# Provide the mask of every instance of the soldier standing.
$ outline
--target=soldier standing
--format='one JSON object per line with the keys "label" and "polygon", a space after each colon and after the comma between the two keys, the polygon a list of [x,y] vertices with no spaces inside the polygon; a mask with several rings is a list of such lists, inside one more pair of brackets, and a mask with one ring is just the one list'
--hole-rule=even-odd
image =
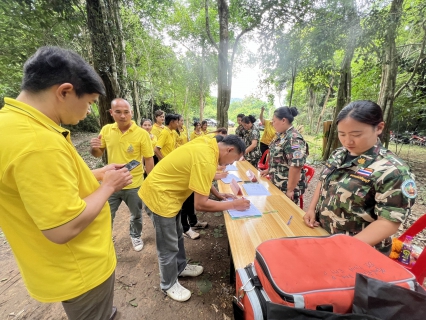
{"label": "soldier standing", "polygon": [[376,103],[369,101],[354,101],[341,110],[337,118],[337,126],[339,139],[343,146],[335,150],[328,160],[320,176],[320,180],[313,197],[311,204],[304,217],[305,223],[311,227],[320,225],[330,233],[344,233],[357,238],[375,247],[383,253],[389,253],[391,248],[391,241],[390,236],[395,233],[400,225],[408,216],[417,194],[417,190],[413,175],[406,164],[389,150],[383,147],[379,139],[384,127],[383,117],[381,108]]}
{"label": "soldier standing", "polygon": [[305,164],[308,153],[308,148],[307,144],[302,136],[292,125],[294,117],[298,115],[298,110],[294,107],[280,107],[275,110],[272,123],[277,133],[275,138],[269,146],[270,153],[269,160],[269,168],[260,172],[262,176],[270,175],[272,183],[285,193],[289,198],[297,204],[301,194],[303,194],[307,186],[303,165]]}

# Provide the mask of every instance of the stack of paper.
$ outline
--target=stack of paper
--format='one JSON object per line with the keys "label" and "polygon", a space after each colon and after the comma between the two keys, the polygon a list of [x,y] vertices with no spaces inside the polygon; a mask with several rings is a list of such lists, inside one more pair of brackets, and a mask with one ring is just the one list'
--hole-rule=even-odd
{"label": "stack of paper", "polygon": [[248,196],[255,196],[270,195],[270,193],[262,184],[256,183],[245,183],[243,186]]}
{"label": "stack of paper", "polygon": [[240,178],[233,174],[228,174],[227,177],[221,179],[222,183],[223,182],[227,184],[232,182],[231,181],[234,179],[237,182],[241,182],[242,180]]}
{"label": "stack of paper", "polygon": [[236,171],[238,170],[236,166],[232,164],[231,165],[227,165],[225,169],[225,171]]}
{"label": "stack of paper", "polygon": [[232,219],[237,219],[255,217],[261,217],[262,215],[262,213],[255,207],[253,203],[250,203],[250,208],[244,211],[230,210],[228,210],[228,212]]}

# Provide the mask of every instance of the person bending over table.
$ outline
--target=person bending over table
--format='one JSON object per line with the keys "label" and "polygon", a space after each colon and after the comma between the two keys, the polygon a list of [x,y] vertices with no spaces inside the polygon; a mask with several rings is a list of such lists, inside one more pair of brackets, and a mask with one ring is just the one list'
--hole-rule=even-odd
{"label": "person bending over table", "polygon": [[250,115],[244,117],[241,122],[244,129],[243,139],[245,143],[246,147],[244,158],[249,162],[256,168],[259,160],[261,156],[259,145],[260,133],[256,125],[254,124],[256,120],[254,116]]}
{"label": "person bending over table", "polygon": [[187,264],[185,252],[182,225],[180,219],[180,211],[183,203],[190,194],[194,192],[195,210],[213,212],[231,209],[242,210],[249,209],[250,201],[242,198],[231,201],[216,201],[209,199],[212,181],[215,175],[218,164],[223,165],[231,164],[244,154],[245,146],[242,140],[234,135],[228,135],[223,141],[218,143],[216,139],[201,137],[190,142],[176,149],[171,156],[166,157],[157,164],[147,178],[138,193],[146,207],[146,211],[152,220],[155,230],[157,251],[161,278],[160,287],[168,296],[177,301],[187,301],[191,296],[191,292],[179,284],[177,276],[199,276],[203,271],[203,266],[191,265]]}
{"label": "person bending over table", "polygon": [[280,107],[275,110],[272,123],[277,133],[275,139],[270,143],[269,148],[270,152],[269,159],[269,168],[260,172],[262,176],[270,175],[271,181],[274,185],[282,191],[293,201],[297,204],[300,197],[304,192],[307,186],[306,182],[305,173],[303,169],[308,153],[308,148],[307,144],[302,136],[292,125],[294,117],[298,115],[298,110],[294,107]]}
{"label": "person bending over table", "polygon": [[320,225],[331,234],[342,233],[355,237],[369,244],[385,254],[389,253],[391,248],[391,241],[390,236],[395,233],[400,225],[408,216],[417,194],[417,190],[413,174],[409,171],[409,167],[398,157],[382,145],[379,138],[385,125],[380,106],[371,101],[354,101],[341,110],[336,120],[339,139],[343,147],[336,149],[327,161],[320,175],[319,181],[310,206],[304,217],[305,224],[311,227]]}

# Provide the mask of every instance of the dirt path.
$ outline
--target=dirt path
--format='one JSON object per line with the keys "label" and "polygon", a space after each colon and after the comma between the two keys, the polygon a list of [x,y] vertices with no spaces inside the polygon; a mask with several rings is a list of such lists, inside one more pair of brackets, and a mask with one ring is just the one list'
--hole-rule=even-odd
{"label": "dirt path", "polygon": [[[118,308],[117,320],[164,319],[192,319],[196,320],[205,319],[232,319],[232,296],[235,290],[233,286],[229,285],[229,262],[227,237],[222,213],[200,213],[198,219],[209,222],[209,227],[201,236],[201,240],[193,240],[185,239],[185,245],[188,258],[194,263],[198,263],[204,266],[205,270],[203,275],[194,279],[182,279],[181,283],[192,291],[193,295],[189,301],[184,303],[178,303],[164,296],[159,288],[159,275],[154,234],[152,224],[146,214],[143,215],[143,238],[145,246],[142,252],[136,252],[132,249],[128,233],[129,212],[126,206],[122,205],[117,213],[113,234],[118,261],[116,272],[115,293],[114,303]],[[51,320],[67,319],[60,304],[42,304],[30,298],[25,288],[10,248],[3,234],[0,229],[0,319],[12,319]],[[100,161],[88,155],[89,140],[93,135],[79,135],[73,137],[74,144],[91,167],[96,167]],[[426,212],[426,206],[417,203],[405,225],[409,225],[422,214]],[[309,204],[315,187],[320,169],[318,168],[315,175],[305,196],[305,209]],[[419,171],[420,187],[425,187],[425,174]],[[416,241],[424,246],[426,240],[426,231]]]}

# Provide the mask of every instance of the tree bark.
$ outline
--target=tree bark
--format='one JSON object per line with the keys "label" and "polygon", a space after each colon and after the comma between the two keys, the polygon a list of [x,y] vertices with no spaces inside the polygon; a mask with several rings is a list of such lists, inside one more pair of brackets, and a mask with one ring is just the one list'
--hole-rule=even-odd
{"label": "tree bark", "polygon": [[389,12],[387,22],[387,29],[385,33],[383,58],[382,65],[382,70],[379,96],[377,102],[383,110],[383,115],[385,123],[385,128],[383,133],[385,145],[388,146],[389,140],[389,129],[391,124],[395,95],[396,79],[398,68],[397,62],[398,58],[395,39],[397,35],[397,31],[402,13],[402,9],[404,0],[393,0]]}
{"label": "tree bark", "polygon": [[294,90],[294,86],[296,75],[297,68],[296,63],[295,64],[291,69],[291,78],[292,76],[291,83],[291,89],[289,103],[289,107],[293,106],[292,105],[292,101]]}
{"label": "tree bark", "polygon": [[326,161],[329,157],[332,151],[337,148],[339,143],[338,139],[336,122],[337,116],[342,109],[350,102],[351,98],[351,63],[361,32],[359,16],[357,14],[354,7],[353,9],[352,16],[353,16],[354,26],[350,28],[346,44],[346,48],[344,58],[341,64],[340,76],[336,106],[334,111],[333,122],[330,128],[329,134],[326,147],[323,151],[323,161]]}
{"label": "tree bark", "polygon": [[[86,3],[88,28],[90,33],[92,48],[94,67],[105,84],[106,91],[106,95],[99,98],[99,113],[101,126],[114,122],[108,111],[112,100],[121,96],[121,87],[117,71],[117,60],[113,42],[112,29],[110,23],[115,23],[116,18],[111,16],[111,8],[118,8],[118,4],[113,4],[118,0],[87,0]],[[118,67],[123,69],[123,66]]]}
{"label": "tree bark", "polygon": [[326,96],[324,102],[321,112],[319,116],[315,133],[318,134],[318,133],[323,116],[325,112],[329,97],[330,97],[332,89],[332,86],[334,81],[334,77],[332,77],[330,81],[330,82]]}

